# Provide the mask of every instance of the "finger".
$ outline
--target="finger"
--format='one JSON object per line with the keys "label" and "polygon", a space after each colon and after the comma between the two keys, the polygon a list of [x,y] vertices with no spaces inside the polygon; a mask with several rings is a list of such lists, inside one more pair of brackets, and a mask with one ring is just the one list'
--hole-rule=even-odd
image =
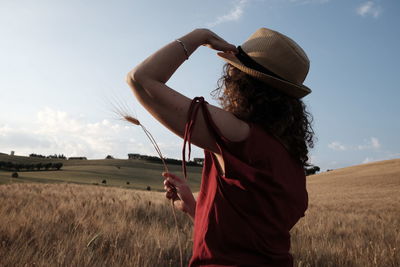
{"label": "finger", "polygon": [[179,191],[177,189],[178,187],[170,183],[166,183],[164,186],[164,189],[167,191],[171,191],[175,192]]}
{"label": "finger", "polygon": [[180,200],[179,196],[175,193],[177,192],[166,192],[165,194],[166,198],[174,201],[179,200]]}
{"label": "finger", "polygon": [[170,187],[176,187],[175,181],[170,178],[167,178],[165,184]]}
{"label": "finger", "polygon": [[185,183],[185,181],[179,177],[173,174],[169,173],[168,173],[166,178],[164,184],[167,183],[168,183],[176,187],[179,187],[180,185]]}
{"label": "finger", "polygon": [[173,184],[169,182],[167,182],[164,187],[165,188],[167,188],[171,191],[177,192],[177,186],[176,186]]}
{"label": "finger", "polygon": [[233,44],[229,44],[228,50],[226,51],[230,51],[235,53],[239,53],[239,52],[238,48],[234,45]]}
{"label": "finger", "polygon": [[174,190],[174,188],[173,187],[165,186],[164,185],[164,190],[168,192],[171,192],[169,191],[173,192]]}
{"label": "finger", "polygon": [[163,181],[165,182],[163,182],[165,186],[170,186],[168,187],[174,186],[174,185],[173,181],[168,178]]}
{"label": "finger", "polygon": [[164,183],[164,189],[167,190],[172,189],[170,188],[174,187],[172,184],[165,180]]}
{"label": "finger", "polygon": [[213,49],[226,52],[230,52],[238,53],[238,50],[236,46],[230,43],[229,43],[219,36],[215,34],[214,33],[213,38],[211,38],[208,44],[205,45],[208,46]]}
{"label": "finger", "polygon": [[167,172],[163,172],[162,175],[163,176],[166,178],[173,178],[177,176],[172,173]]}
{"label": "finger", "polygon": [[170,189],[171,192],[177,193],[178,191],[176,187],[175,186],[171,186]]}
{"label": "finger", "polygon": [[176,199],[178,197],[176,193],[172,191],[167,191],[165,194],[166,198],[171,199]]}
{"label": "finger", "polygon": [[167,173],[167,175],[170,179],[175,181],[179,183],[182,183],[184,180],[178,176],[172,173]]}
{"label": "finger", "polygon": [[164,190],[166,190],[166,192],[170,192],[177,193],[177,190],[173,187],[168,187]]}
{"label": "finger", "polygon": [[173,194],[172,197],[172,199],[174,202],[178,200],[181,201],[180,197],[176,194]]}
{"label": "finger", "polygon": [[238,50],[236,46],[228,43],[221,45],[220,49],[219,49],[220,51],[229,52],[238,53]]}

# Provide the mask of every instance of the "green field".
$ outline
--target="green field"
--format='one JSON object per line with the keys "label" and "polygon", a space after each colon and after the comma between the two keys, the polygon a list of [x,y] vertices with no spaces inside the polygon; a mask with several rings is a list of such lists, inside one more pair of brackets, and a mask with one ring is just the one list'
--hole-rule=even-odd
{"label": "green field", "polygon": [[[63,166],[61,170],[37,171],[21,171],[18,178],[11,178],[12,172],[6,171],[0,171],[0,184],[15,183],[37,182],[42,183],[66,183],[89,184],[96,184],[104,186],[110,186],[137,189],[146,189],[149,185],[152,190],[163,191],[163,177],[160,175],[163,170],[163,165],[142,160],[129,160],[113,159],[91,160],[73,160],[47,159],[16,156],[0,155],[0,161],[19,163],[31,163],[62,162]],[[193,191],[198,191],[201,177],[201,167],[188,166],[188,181]],[[182,176],[182,169],[180,165],[168,165],[169,171]],[[102,184],[102,180],[106,180],[106,185]]]}

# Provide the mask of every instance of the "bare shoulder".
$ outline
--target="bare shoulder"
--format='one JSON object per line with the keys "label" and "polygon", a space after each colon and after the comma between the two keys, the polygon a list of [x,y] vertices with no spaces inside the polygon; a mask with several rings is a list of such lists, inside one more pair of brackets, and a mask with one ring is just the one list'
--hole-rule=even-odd
{"label": "bare shoulder", "polygon": [[233,142],[239,142],[245,140],[248,136],[250,132],[250,127],[248,123],[244,121],[239,119],[232,113],[215,106],[211,105],[207,105],[208,109],[213,120],[216,126],[222,135],[227,139]]}

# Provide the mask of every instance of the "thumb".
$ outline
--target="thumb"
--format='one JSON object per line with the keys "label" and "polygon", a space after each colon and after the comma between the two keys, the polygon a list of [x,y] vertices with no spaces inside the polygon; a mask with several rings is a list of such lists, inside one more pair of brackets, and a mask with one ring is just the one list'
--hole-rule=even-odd
{"label": "thumb", "polygon": [[182,182],[184,181],[179,177],[174,174],[165,172],[163,172],[162,175],[166,178],[171,178],[176,181],[181,183]]}

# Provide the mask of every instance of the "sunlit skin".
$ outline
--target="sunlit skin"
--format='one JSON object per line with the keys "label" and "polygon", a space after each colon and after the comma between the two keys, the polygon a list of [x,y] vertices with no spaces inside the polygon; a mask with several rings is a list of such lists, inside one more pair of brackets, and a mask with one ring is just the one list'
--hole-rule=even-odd
{"label": "sunlit skin", "polygon": [[[139,101],[156,119],[170,130],[179,136],[183,138],[188,111],[191,101],[191,99],[183,95],[166,85],[166,83],[180,65],[187,59],[185,51],[180,42],[173,41],[154,53],[128,73],[126,80],[135,95]],[[224,137],[232,141],[240,141],[245,139],[249,133],[249,127],[247,123],[239,119],[229,112],[221,108],[211,105],[207,105],[212,118]],[[183,42],[189,56],[200,46],[206,46],[217,51],[236,53],[237,49],[235,45],[229,43],[208,29],[197,29],[178,39]],[[162,174],[166,178],[164,182],[167,198],[176,199],[175,204],[176,208],[187,213],[193,218],[195,214],[196,201],[186,181],[173,174]],[[196,131],[194,131],[191,139],[192,143],[201,148],[213,152],[218,160],[220,169],[224,172],[224,163],[213,134],[209,130],[203,117],[200,112],[196,120]],[[172,188],[176,187],[176,194]]]}

